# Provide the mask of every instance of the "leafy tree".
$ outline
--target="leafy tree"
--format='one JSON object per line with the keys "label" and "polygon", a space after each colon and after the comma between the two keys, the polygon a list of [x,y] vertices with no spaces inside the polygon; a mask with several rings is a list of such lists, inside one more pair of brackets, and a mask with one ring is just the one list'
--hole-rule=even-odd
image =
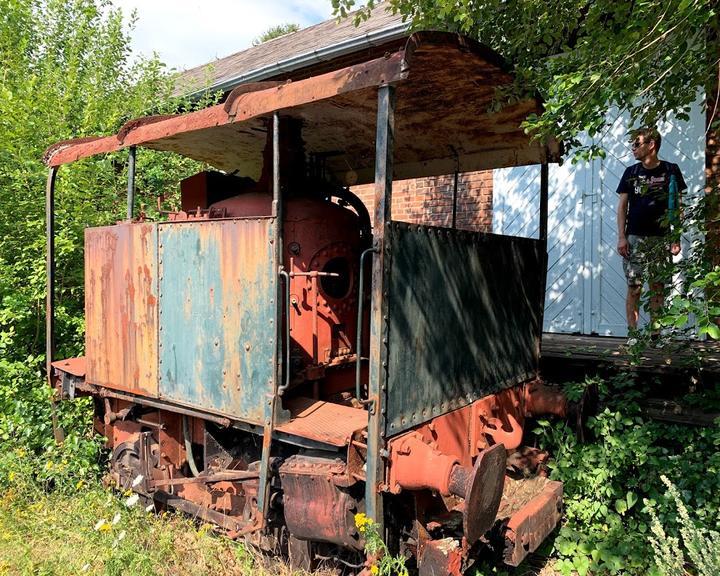
{"label": "leafy tree", "polygon": [[[95,450],[82,442],[83,427],[67,426],[68,430],[81,431],[61,448],[53,448],[49,414],[49,388],[43,381],[44,347],[45,252],[44,193],[47,170],[42,162],[43,152],[51,143],[70,138],[115,133],[127,120],[151,112],[173,111],[178,103],[169,98],[172,85],[162,63],[153,58],[132,62],[129,44],[130,23],[107,0],[0,0],[0,221],[0,459],[20,445],[25,452],[72,450],[87,467]],[[123,217],[125,201],[124,171],[125,152],[82,161],[59,170],[56,198],[57,302],[58,355],[66,357],[83,354],[83,231],[86,226],[111,223]],[[175,181],[192,164],[149,151],[138,152],[140,202],[148,202]],[[66,403],[61,418],[87,421],[87,405]]]}
{"label": "leafy tree", "polygon": [[255,46],[276,38],[292,33],[297,32],[301,27],[295,23],[286,23],[271,27],[264,32],[259,36],[253,40],[252,45]]}
{"label": "leafy tree", "polygon": [[[458,32],[475,38],[499,52],[513,66],[516,80],[513,91],[502,95],[507,99],[538,91],[545,101],[545,112],[538,117],[527,118],[526,127],[542,136],[555,135],[571,147],[579,147],[577,135],[585,130],[591,137],[600,133],[606,125],[605,113],[612,104],[628,111],[638,124],[652,125],[669,113],[676,112],[681,119],[697,97],[700,86],[710,95],[717,83],[719,50],[717,44],[719,25],[716,3],[709,0],[686,0],[617,2],[613,0],[538,0],[516,1],[494,0],[389,0],[390,8],[411,21],[414,29],[437,28]],[[356,0],[331,0],[336,13],[344,17]],[[364,19],[377,1],[371,0],[357,13],[356,20]]]}

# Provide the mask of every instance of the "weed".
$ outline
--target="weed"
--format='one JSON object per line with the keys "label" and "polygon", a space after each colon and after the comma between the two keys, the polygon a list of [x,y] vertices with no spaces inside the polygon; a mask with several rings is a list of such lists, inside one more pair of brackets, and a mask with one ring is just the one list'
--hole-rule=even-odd
{"label": "weed", "polygon": [[675,536],[668,535],[652,505],[648,507],[648,512],[651,518],[651,530],[652,534],[649,539],[655,554],[655,563],[661,573],[667,576],[683,576],[687,574],[686,565],[691,564],[693,573],[699,576],[714,576],[720,573],[720,532],[703,527],[697,520],[691,518],[678,489],[666,476],[662,475],[661,479],[667,488],[667,493],[674,503],[678,514],[681,535],[684,548],[680,545],[680,539]]}
{"label": "weed", "polygon": [[378,531],[377,524],[363,513],[359,513],[355,515],[355,524],[358,530],[365,540],[365,552],[372,561],[370,568],[371,575],[384,576],[408,576],[408,571],[405,565],[405,558],[401,556],[395,556],[391,555],[386,544],[382,538]]}

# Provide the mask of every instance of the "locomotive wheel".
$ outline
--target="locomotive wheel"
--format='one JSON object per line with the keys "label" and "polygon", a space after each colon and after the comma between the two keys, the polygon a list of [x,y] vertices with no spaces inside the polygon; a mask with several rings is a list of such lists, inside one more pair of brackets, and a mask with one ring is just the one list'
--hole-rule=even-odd
{"label": "locomotive wheel", "polygon": [[[135,479],[142,474],[142,467],[139,450],[139,442],[124,442],[115,447],[111,459],[111,469],[117,473],[119,488],[124,490],[133,489],[132,485]],[[143,481],[138,485],[134,487],[137,491],[145,492],[145,480],[143,477]]]}

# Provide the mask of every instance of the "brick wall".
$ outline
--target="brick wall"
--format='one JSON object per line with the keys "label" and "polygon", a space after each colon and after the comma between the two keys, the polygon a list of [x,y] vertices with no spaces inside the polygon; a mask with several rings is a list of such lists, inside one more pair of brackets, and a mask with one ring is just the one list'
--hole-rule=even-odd
{"label": "brick wall", "polygon": [[[452,220],[454,175],[397,181],[393,183],[393,193],[391,212],[393,220],[437,226],[450,227]],[[458,179],[456,222],[456,228],[486,232],[492,232],[492,170],[459,174]],[[374,190],[374,184],[353,187],[353,191],[367,205],[372,218],[372,205]]]}

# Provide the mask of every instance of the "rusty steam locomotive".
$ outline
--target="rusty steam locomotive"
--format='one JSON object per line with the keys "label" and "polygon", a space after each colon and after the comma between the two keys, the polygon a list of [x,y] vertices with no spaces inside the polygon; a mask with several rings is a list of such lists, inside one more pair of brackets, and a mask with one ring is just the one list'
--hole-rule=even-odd
{"label": "rusty steam locomotive", "polygon": [[[362,565],[363,539],[353,520],[361,511],[381,525],[393,548],[407,555],[421,574],[459,574],[479,547],[499,537],[507,564],[516,565],[542,542],[559,521],[563,485],[533,474],[542,455],[522,445],[525,419],[540,414],[566,414],[566,399],[537,380],[546,252],[543,235],[537,240],[392,221],[392,180],[553,161],[558,146],[535,143],[518,127],[522,119],[541,105],[531,98],[488,113],[495,89],[513,81],[500,59],[488,49],[457,35],[418,32],[394,52],[348,59],[287,81],[242,85],[216,106],[181,116],[137,119],[113,136],[60,143],[48,150],[48,351],[50,380],[64,399],[87,393],[95,398],[95,424],[111,448],[111,472],[117,483],[161,504],[183,510],[264,547],[287,549],[294,564],[307,567],[329,555]],[[60,164],[124,148],[130,149],[128,219],[115,225],[85,230],[86,352],[85,357],[53,361],[53,220],[55,175]],[[196,174],[181,183],[182,209],[152,223],[132,213],[135,147],[168,151],[206,162],[218,170]],[[371,214],[347,185],[375,182]],[[547,170],[543,170],[543,198],[547,198]]]}

